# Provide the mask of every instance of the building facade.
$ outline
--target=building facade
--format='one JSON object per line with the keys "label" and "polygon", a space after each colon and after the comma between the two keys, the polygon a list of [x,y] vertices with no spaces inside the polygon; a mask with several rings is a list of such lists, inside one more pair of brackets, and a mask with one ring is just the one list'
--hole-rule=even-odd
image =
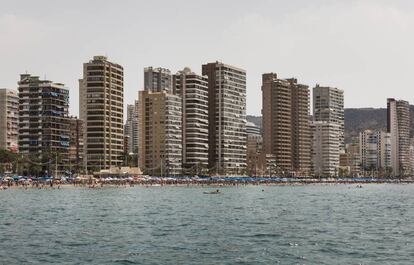
{"label": "building facade", "polygon": [[[40,80],[39,77],[28,74],[22,74],[18,83],[19,97],[19,152],[26,155],[31,155],[35,157],[59,156],[59,171],[61,171],[68,161],[68,153],[70,136],[69,131],[68,109],[69,105],[69,91],[63,84],[54,82],[47,80]],[[42,170],[47,170],[46,166],[43,166]]]}
{"label": "building facade", "polygon": [[69,149],[69,157],[70,171],[78,173],[83,170],[83,163],[84,137],[83,133],[84,133],[84,122],[76,117],[70,117],[69,120],[70,127],[69,132],[70,132]]}
{"label": "building facade", "polygon": [[311,164],[311,145],[309,89],[307,85],[298,84],[296,79],[279,79],[275,73],[268,73],[262,75],[262,98],[263,106],[262,110],[263,120],[263,146],[264,152],[275,156],[277,166],[286,173],[297,175],[305,175],[310,172]]}
{"label": "building facade", "polygon": [[166,92],[139,91],[139,96],[139,137],[140,141],[139,148],[139,166],[143,169],[144,173],[156,176],[164,176],[177,175],[181,174],[182,166],[182,104],[179,96]]}
{"label": "building facade", "polygon": [[127,117],[126,122],[124,128],[124,132],[125,138],[128,138],[127,143],[125,146],[125,151],[129,154],[137,154],[138,152],[138,140],[139,142],[138,135],[138,101],[136,100],[134,104],[128,104],[127,107]]}
{"label": "building facade", "polygon": [[402,100],[396,100],[391,98],[387,100],[387,131],[391,136],[391,164],[392,172],[393,176],[399,176],[403,177],[409,175],[411,171],[410,164],[410,152],[409,148],[410,144],[410,115],[409,102]]}
{"label": "building facade", "polygon": [[206,76],[201,76],[194,73],[189,68],[185,68],[173,76],[173,82],[174,94],[179,95],[182,101],[182,127],[183,167],[190,172],[187,173],[195,172],[200,173],[202,169],[208,169],[208,132],[209,128],[208,121],[208,80]]}
{"label": "building facade", "polygon": [[19,99],[17,91],[8,89],[0,89],[0,149],[8,150],[14,152],[18,152],[18,143],[19,109]]}
{"label": "building facade", "polygon": [[167,69],[159,67],[155,68],[156,67],[148,67],[144,68],[144,90],[155,92],[160,92],[164,91],[171,92],[173,91],[171,71]]}
{"label": "building facade", "polygon": [[359,138],[360,147],[361,165],[361,169],[364,171],[373,171],[386,170],[391,168],[391,136],[389,132],[379,131],[366,130],[361,132]]}
{"label": "building facade", "polygon": [[93,59],[83,65],[83,78],[79,81],[81,98],[80,99],[80,117],[84,122],[85,126],[84,137],[84,160],[88,171],[94,171],[122,165],[124,152],[123,111],[123,67],[118,64],[108,61],[105,56],[94,56]]}
{"label": "building facade", "polygon": [[218,62],[202,65],[202,75],[208,77],[209,123],[209,169],[219,174],[240,174],[244,172],[246,168],[246,74],[245,70]]}
{"label": "building facade", "polygon": [[247,154],[246,152],[247,168],[248,174],[251,176],[257,176],[261,175],[262,171],[261,164],[261,158],[263,142],[262,134],[261,133],[261,129],[251,122],[247,122],[246,126],[247,140]]}
{"label": "building facade", "polygon": [[323,121],[331,123],[335,123],[339,125],[340,133],[340,152],[344,153],[345,149],[344,136],[344,91],[337,88],[331,87],[325,87],[317,85],[313,89],[313,117],[314,121]]}
{"label": "building facade", "polygon": [[333,177],[338,176],[339,171],[340,153],[340,125],[336,123],[327,122],[323,121],[315,121],[311,123],[312,135],[313,135],[312,154],[312,163],[313,173],[317,176],[331,176]]}

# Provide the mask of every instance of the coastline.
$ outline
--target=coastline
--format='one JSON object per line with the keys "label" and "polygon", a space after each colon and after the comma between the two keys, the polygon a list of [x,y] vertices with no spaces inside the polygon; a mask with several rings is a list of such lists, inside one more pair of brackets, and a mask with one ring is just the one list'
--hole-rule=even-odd
{"label": "coastline", "polygon": [[96,189],[119,188],[132,188],[137,187],[150,188],[173,187],[188,187],[211,188],[219,188],[257,186],[261,187],[284,186],[310,186],[308,185],[323,186],[348,185],[356,185],[362,189],[362,185],[376,185],[380,184],[401,185],[407,185],[414,184],[414,181],[385,181],[365,182],[361,181],[357,182],[331,181],[321,181],[319,182],[298,182],[256,183],[150,183],[152,184],[144,183],[133,183],[112,184],[114,183],[99,185],[101,184],[73,184],[65,183],[67,184],[42,185],[34,186],[36,185],[0,185],[0,191],[4,191],[10,189],[14,190],[43,189],[49,190],[80,189]]}

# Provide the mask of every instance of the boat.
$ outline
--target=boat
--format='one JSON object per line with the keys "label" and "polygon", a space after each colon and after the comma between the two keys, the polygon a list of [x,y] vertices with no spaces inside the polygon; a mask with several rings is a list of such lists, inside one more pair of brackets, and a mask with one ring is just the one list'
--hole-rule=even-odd
{"label": "boat", "polygon": [[221,193],[220,190],[216,190],[214,191],[208,191],[202,192],[205,194],[217,194]]}

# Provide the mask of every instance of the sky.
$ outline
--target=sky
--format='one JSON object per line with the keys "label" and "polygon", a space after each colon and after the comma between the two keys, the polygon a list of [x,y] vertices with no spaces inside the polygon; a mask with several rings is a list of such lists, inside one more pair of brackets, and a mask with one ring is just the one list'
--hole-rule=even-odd
{"label": "sky", "polygon": [[16,89],[19,75],[26,72],[66,85],[70,91],[70,115],[78,115],[78,79],[82,77],[83,63],[89,61],[95,55],[107,55],[109,60],[121,64],[124,68],[124,85],[125,105],[133,103],[143,86],[143,68],[149,66],[169,68],[174,73],[187,66],[201,75],[201,65],[216,60],[245,69],[247,73],[247,114],[261,115],[261,73],[274,72],[281,78],[297,78],[298,82],[313,87],[317,84],[342,88],[345,93],[345,107],[386,107],[386,97],[393,97],[414,102],[412,89],[414,65],[414,1],[390,0],[361,1],[295,0],[286,1],[270,0],[241,1],[231,0],[188,1],[184,0],[147,1],[63,0],[10,1],[0,0],[0,87]]}

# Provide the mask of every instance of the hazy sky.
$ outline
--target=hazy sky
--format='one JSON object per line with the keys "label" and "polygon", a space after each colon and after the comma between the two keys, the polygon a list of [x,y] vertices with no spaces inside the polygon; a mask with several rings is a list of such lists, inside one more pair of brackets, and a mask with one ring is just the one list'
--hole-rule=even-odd
{"label": "hazy sky", "polygon": [[336,1],[308,0],[270,1],[224,1],[173,1],[86,1],[0,0],[0,87],[16,88],[19,74],[25,72],[65,84],[70,90],[70,113],[78,116],[78,79],[82,77],[82,64],[96,55],[107,55],[110,60],[123,65],[125,73],[125,103],[132,103],[137,97],[137,91],[143,88],[143,68],[147,66],[159,66],[169,68],[174,73],[186,66],[201,74],[201,64],[218,60],[247,70],[247,113],[258,115],[261,110],[261,72],[277,72],[281,78],[297,77],[298,81],[313,87],[316,83],[337,87],[345,90],[345,107],[385,107],[387,96],[405,99],[413,103],[414,59],[414,1],[354,1],[350,0]]}

